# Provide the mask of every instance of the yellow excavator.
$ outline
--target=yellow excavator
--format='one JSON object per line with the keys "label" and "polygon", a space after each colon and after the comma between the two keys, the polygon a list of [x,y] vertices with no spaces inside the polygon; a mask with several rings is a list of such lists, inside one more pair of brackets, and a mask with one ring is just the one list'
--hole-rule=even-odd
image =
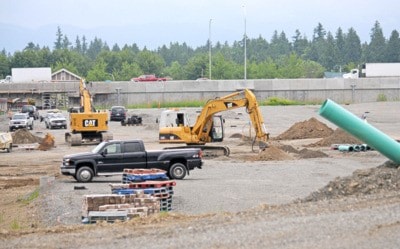
{"label": "yellow excavator", "polygon": [[112,133],[108,133],[108,113],[104,111],[102,112],[96,111],[92,103],[92,97],[88,89],[87,89],[85,80],[81,79],[79,87],[80,101],[80,108],[76,109],[71,109],[69,117],[70,119],[70,132],[65,132],[65,141],[72,146],[78,146],[84,143],[100,143],[101,141],[114,139]]}
{"label": "yellow excavator", "polygon": [[212,156],[218,156],[222,153],[227,157],[230,153],[229,147],[223,146],[207,146],[206,143],[215,142],[222,142],[224,137],[223,118],[217,113],[242,107],[245,107],[250,117],[252,125],[255,131],[255,136],[252,145],[258,142],[259,148],[262,150],[266,148],[269,135],[266,131],[265,124],[254,93],[248,89],[242,90],[223,97],[212,99],[207,102],[198,116],[194,125],[190,127],[189,120],[189,116],[186,112],[178,110],[166,110],[161,113],[159,125],[159,143],[186,143],[186,146],[169,148],[183,148],[192,147],[201,148],[203,152],[208,153]]}

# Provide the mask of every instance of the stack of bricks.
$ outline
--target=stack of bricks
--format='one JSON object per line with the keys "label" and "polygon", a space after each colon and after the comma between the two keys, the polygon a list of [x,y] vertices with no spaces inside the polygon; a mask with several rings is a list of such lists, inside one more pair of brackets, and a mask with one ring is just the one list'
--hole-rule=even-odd
{"label": "stack of bricks", "polygon": [[146,194],[142,191],[137,191],[136,193],[127,195],[112,194],[110,195],[88,195],[84,196],[82,210],[82,216],[85,217],[84,222],[91,223],[95,223],[96,221],[103,220],[110,222],[117,220],[125,220],[137,217],[145,217],[151,214],[160,212],[160,199],[149,194]]}
{"label": "stack of bricks", "polygon": [[125,169],[123,173],[123,177],[122,184],[111,184],[112,194],[120,194],[124,195],[133,194],[139,191],[143,191],[145,194],[149,194],[160,199],[160,211],[172,211],[172,204],[173,188],[176,184],[176,182],[169,179],[166,174],[166,171],[158,169]]}

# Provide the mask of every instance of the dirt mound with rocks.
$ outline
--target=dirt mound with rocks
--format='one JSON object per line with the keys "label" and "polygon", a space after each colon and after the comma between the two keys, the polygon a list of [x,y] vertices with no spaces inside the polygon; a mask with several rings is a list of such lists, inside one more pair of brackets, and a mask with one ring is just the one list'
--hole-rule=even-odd
{"label": "dirt mound with rocks", "polygon": [[278,140],[289,140],[300,139],[317,138],[321,138],[329,136],[333,133],[333,129],[332,129],[325,124],[319,121],[315,118],[310,118],[310,119],[302,122],[298,122],[296,123],[287,130],[273,139]]}
{"label": "dirt mound with rocks", "polygon": [[321,147],[330,146],[333,144],[362,144],[363,142],[353,136],[345,131],[339,128],[337,128],[330,136],[326,137],[315,143],[308,145],[308,147]]}
{"label": "dirt mound with rocks", "polygon": [[292,160],[295,158],[293,157],[286,152],[277,147],[273,145],[270,145],[269,147],[262,151],[256,156],[254,160],[259,161],[275,161]]}
{"label": "dirt mound with rocks", "polygon": [[305,159],[314,158],[320,158],[327,157],[329,156],[325,153],[321,151],[318,151],[310,150],[306,148],[300,150],[298,154],[299,154],[298,157],[301,158]]}
{"label": "dirt mound with rocks", "polygon": [[16,130],[13,134],[12,133],[13,144],[27,144],[40,143],[42,140],[43,139],[39,137],[34,135],[31,133],[25,128],[21,129]]}
{"label": "dirt mound with rocks", "polygon": [[296,157],[297,158],[307,159],[308,158],[318,158],[327,157],[329,156],[325,153],[321,151],[316,150],[318,151],[308,149],[306,148],[299,150],[295,149],[293,146],[289,145],[280,145],[279,148],[284,151],[288,153],[294,154]]}
{"label": "dirt mound with rocks", "polygon": [[387,162],[375,168],[359,170],[354,171],[351,176],[343,177],[337,177],[327,185],[321,189],[311,194],[301,201],[306,202],[339,198],[345,196],[355,196],[372,194],[384,191],[400,191],[400,165],[388,160]]}

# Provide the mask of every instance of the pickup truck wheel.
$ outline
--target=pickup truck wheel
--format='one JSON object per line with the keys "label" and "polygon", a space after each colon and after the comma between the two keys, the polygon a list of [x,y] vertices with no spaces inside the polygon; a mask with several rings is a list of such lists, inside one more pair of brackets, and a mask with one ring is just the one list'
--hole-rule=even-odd
{"label": "pickup truck wheel", "polygon": [[172,179],[182,179],[186,176],[187,172],[187,170],[184,164],[180,163],[176,163],[172,165],[169,170],[169,174]]}
{"label": "pickup truck wheel", "polygon": [[92,179],[94,175],[94,173],[92,169],[88,167],[84,166],[84,167],[79,168],[76,174],[76,178],[78,182],[90,182]]}

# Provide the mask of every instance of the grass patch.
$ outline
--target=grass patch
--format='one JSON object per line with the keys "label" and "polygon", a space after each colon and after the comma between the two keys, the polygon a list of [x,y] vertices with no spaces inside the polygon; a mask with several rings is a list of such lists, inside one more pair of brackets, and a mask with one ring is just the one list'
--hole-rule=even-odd
{"label": "grass patch", "polygon": [[21,229],[21,224],[20,226],[19,222],[15,219],[11,222],[10,227],[12,230],[17,230]]}
{"label": "grass patch", "polygon": [[26,205],[30,204],[32,201],[39,197],[39,188],[36,188],[34,191],[23,197],[18,199],[18,201]]}
{"label": "grass patch", "polygon": [[[203,107],[208,102],[203,100],[186,100],[188,101],[156,102],[156,101],[149,103],[133,104],[125,106],[128,109],[145,109],[150,108],[148,109],[155,108],[186,108],[195,107],[193,108]],[[320,105],[323,101],[319,100],[311,101],[300,101],[290,100],[282,98],[276,97],[270,97],[263,101],[258,101],[260,106],[265,106],[270,105],[268,106],[289,105]],[[99,110],[105,110],[110,109],[105,107],[98,107]]]}
{"label": "grass patch", "polygon": [[270,97],[265,100],[260,102],[260,106],[276,106],[299,105],[318,105],[322,104],[323,101],[318,100],[312,101],[302,101],[290,100],[282,98],[276,97]]}
{"label": "grass patch", "polygon": [[169,216],[169,213],[166,211],[160,211],[159,215],[158,213],[159,217],[164,218]]}
{"label": "grass patch", "polygon": [[387,100],[387,98],[385,94],[381,93],[379,95],[378,93],[377,100],[379,102],[386,102]]}
{"label": "grass patch", "polygon": [[188,101],[170,102],[153,102],[145,104],[141,104],[129,105],[126,107],[129,109],[136,109],[155,108],[174,108],[193,107],[199,107],[204,106],[206,102],[205,101],[193,100],[192,101]]}

